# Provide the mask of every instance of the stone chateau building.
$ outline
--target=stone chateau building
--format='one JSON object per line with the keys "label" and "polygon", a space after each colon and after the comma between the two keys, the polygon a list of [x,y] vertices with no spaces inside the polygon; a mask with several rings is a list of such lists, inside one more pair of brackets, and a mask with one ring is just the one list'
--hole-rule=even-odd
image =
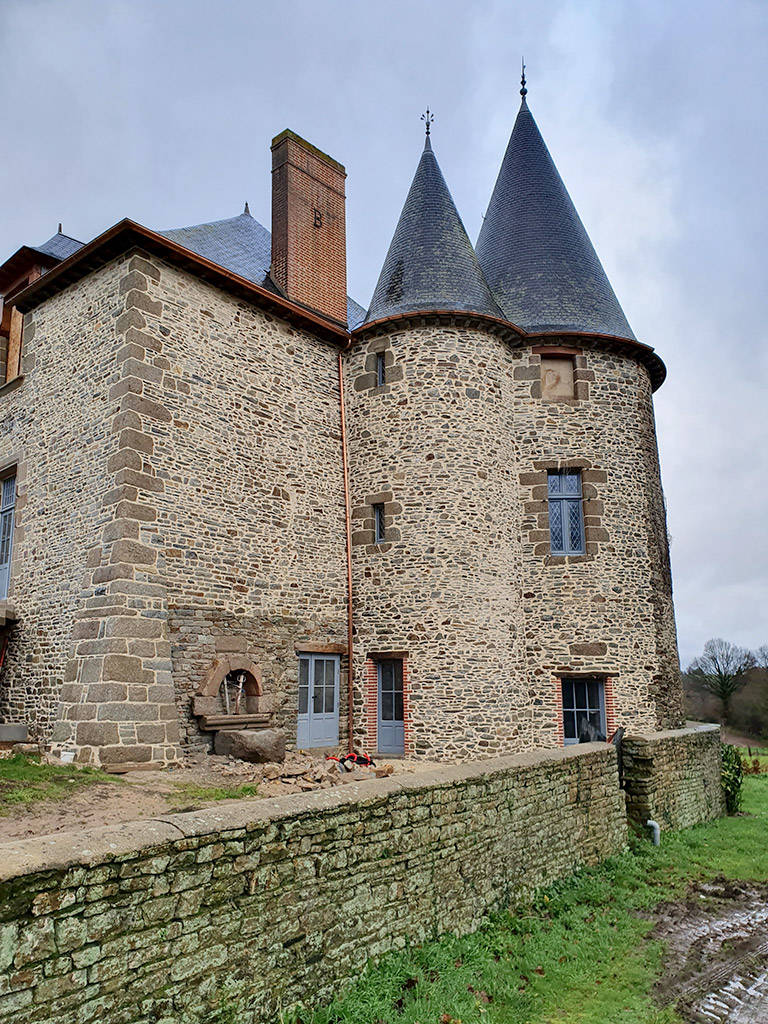
{"label": "stone chateau building", "polygon": [[3,380],[0,390],[0,721],[19,723],[83,760],[121,768],[173,762],[184,748],[209,749],[216,729],[275,726],[299,747],[347,745],[373,752],[453,760],[576,742],[586,722],[607,737],[619,726],[649,731],[683,724],[665,517],[651,397],[666,373],[653,349],[635,339],[529,110],[522,102],[477,244],[471,246],[428,137],[368,311],[346,296],[345,168],[288,130],[273,140],[272,234],[245,212],[229,219],[160,233],[126,219],[86,245],[59,233],[40,247],[22,247],[1,266]]}

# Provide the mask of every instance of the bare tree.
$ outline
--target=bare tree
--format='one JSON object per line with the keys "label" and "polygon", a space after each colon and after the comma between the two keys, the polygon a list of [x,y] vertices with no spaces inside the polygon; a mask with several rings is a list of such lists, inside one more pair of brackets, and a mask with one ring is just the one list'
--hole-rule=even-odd
{"label": "bare tree", "polygon": [[688,669],[688,673],[703,689],[719,698],[722,704],[723,719],[727,722],[730,717],[731,700],[734,694],[746,681],[746,674],[756,664],[754,655],[750,651],[719,638],[713,638],[705,644],[703,654],[692,662]]}
{"label": "bare tree", "polygon": [[768,669],[768,645],[763,645],[757,649],[754,653],[756,666],[762,669]]}

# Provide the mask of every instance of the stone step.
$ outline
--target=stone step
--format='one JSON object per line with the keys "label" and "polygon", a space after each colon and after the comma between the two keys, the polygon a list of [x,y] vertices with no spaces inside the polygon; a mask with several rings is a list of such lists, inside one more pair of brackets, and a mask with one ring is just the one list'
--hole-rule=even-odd
{"label": "stone step", "polygon": [[5,724],[0,724],[0,744],[5,744],[26,743],[28,739],[29,731],[27,724],[15,723],[7,723]]}
{"label": "stone step", "polygon": [[13,604],[6,600],[0,600],[0,628],[11,625],[16,622],[17,616]]}
{"label": "stone step", "polygon": [[252,714],[230,715],[219,715],[201,716],[200,721],[200,726],[203,730],[216,731],[238,730],[248,728],[269,728],[272,716],[270,713],[254,713]]}

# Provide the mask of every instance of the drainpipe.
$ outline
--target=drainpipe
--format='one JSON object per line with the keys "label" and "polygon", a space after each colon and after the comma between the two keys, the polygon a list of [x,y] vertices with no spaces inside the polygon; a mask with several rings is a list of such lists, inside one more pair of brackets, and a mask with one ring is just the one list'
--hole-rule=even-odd
{"label": "drainpipe", "polygon": [[652,841],[654,846],[660,846],[660,825],[656,821],[648,819],[646,823],[646,826],[652,829]]}
{"label": "drainpipe", "polygon": [[[342,350],[338,351],[338,366],[340,406],[341,441],[344,488],[347,577],[347,601],[348,605],[347,628],[348,682],[347,690],[348,712],[348,751],[354,753],[354,717],[353,694],[353,594],[351,548],[351,516],[349,486],[346,429]],[[348,340],[346,348],[352,343]]]}

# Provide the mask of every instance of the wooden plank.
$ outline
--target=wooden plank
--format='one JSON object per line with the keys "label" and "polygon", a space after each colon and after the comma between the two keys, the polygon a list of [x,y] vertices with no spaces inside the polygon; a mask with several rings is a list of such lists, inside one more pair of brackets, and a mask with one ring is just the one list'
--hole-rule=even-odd
{"label": "wooden plank", "polygon": [[14,307],[11,311],[11,319],[7,355],[6,383],[19,375],[22,343],[23,315]]}
{"label": "wooden plank", "polygon": [[232,730],[250,727],[268,727],[272,717],[270,713],[260,713],[256,714],[200,716],[200,727],[204,730]]}

